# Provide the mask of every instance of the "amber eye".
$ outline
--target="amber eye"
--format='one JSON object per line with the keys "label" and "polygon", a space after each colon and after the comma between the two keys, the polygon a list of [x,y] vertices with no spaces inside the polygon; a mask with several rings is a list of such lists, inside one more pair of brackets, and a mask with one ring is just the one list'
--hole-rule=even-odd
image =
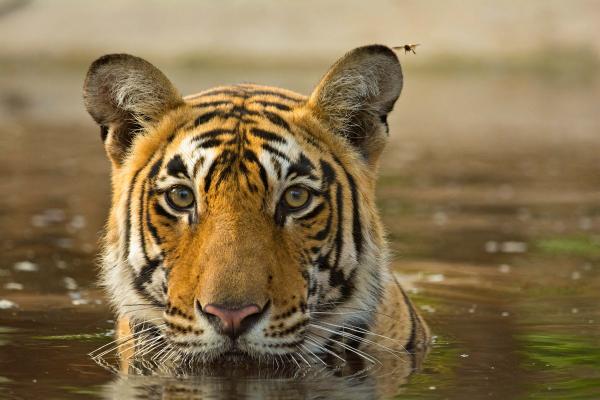
{"label": "amber eye", "polygon": [[298,209],[303,207],[308,204],[308,203],[311,198],[311,194],[308,189],[301,186],[292,186],[286,190],[284,194],[283,199],[287,207],[291,209]]}
{"label": "amber eye", "polygon": [[177,185],[169,189],[166,193],[166,197],[169,204],[174,208],[179,210],[183,210],[191,207],[194,203],[194,196],[193,191],[189,188],[185,186]]}

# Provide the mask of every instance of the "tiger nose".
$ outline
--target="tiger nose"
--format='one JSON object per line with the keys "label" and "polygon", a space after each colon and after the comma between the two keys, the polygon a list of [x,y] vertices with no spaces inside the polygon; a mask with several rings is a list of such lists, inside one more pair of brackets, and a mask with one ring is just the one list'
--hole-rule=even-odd
{"label": "tiger nose", "polygon": [[251,327],[259,318],[262,311],[260,307],[255,304],[251,304],[236,308],[228,307],[216,304],[209,304],[203,307],[202,311],[210,316],[217,317],[220,322],[220,329],[222,333],[228,335],[230,338],[235,339]]}

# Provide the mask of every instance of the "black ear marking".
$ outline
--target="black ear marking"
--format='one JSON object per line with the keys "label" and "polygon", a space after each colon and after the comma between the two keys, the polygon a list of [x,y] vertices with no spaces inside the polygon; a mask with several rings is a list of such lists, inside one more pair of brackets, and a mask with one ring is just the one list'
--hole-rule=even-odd
{"label": "black ear marking", "polygon": [[385,127],[386,134],[390,135],[389,134],[389,127],[387,119],[388,115],[386,114],[380,116],[380,120],[381,122]]}
{"label": "black ear marking", "polygon": [[108,127],[104,125],[101,125],[100,128],[100,133],[102,142],[105,142],[107,138],[108,134]]}

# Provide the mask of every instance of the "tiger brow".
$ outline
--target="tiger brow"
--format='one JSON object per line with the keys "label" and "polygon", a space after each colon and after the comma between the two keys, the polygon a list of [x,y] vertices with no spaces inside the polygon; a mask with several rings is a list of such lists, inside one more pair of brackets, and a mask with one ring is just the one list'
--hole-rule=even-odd
{"label": "tiger brow", "polygon": [[286,175],[286,178],[290,177],[293,173],[297,176],[304,176],[314,180],[318,180],[318,177],[313,173],[316,169],[313,163],[305,156],[301,154],[298,161],[293,164],[289,166],[288,171]]}

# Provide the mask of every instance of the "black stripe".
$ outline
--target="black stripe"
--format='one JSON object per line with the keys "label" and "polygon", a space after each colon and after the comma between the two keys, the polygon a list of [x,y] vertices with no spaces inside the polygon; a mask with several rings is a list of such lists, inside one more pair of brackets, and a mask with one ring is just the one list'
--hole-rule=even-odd
{"label": "black stripe", "polygon": [[142,184],[140,196],[139,200],[138,227],[138,231],[141,243],[142,252],[144,256],[146,263],[149,263],[150,259],[147,253],[145,235],[144,223],[145,219],[144,220],[145,208],[146,192],[147,180],[144,180]]}
{"label": "black stripe", "polygon": [[323,183],[326,187],[333,183],[336,177],[336,174],[331,165],[327,162],[321,159],[320,163],[323,176]]}
{"label": "black stripe", "polygon": [[224,112],[225,115],[232,115],[237,118],[248,115],[253,116],[259,116],[262,114],[261,113],[257,111],[249,110],[243,106],[239,105],[234,105],[231,109]]}
{"label": "black stripe", "polygon": [[265,101],[261,101],[257,100],[258,101],[254,101],[251,103],[256,103],[261,105],[265,107],[273,107],[278,109],[282,111],[290,111],[291,109],[292,108],[287,105],[283,104],[274,102]]}
{"label": "black stripe", "polygon": [[229,95],[235,97],[245,97],[246,95],[245,91],[241,90],[225,89],[214,89],[216,90],[212,90],[199,94],[201,95],[196,98],[201,97],[208,96],[225,95]]}
{"label": "black stripe", "polygon": [[211,111],[213,112],[208,112],[201,115],[196,118],[194,122],[194,126],[197,127],[200,125],[204,124],[217,117],[222,116],[223,112],[221,111]]}
{"label": "black stripe", "polygon": [[157,245],[161,245],[162,241],[159,236],[156,227],[152,224],[151,220],[151,216],[149,211],[150,207],[147,206],[145,216],[146,220],[146,224],[153,238]]}
{"label": "black stripe", "polygon": [[150,281],[155,271],[161,264],[160,260],[152,260],[143,267],[139,274],[135,277],[134,282],[135,289],[146,299],[155,305],[161,307],[164,305],[157,300],[147,292],[144,285]]}
{"label": "black stripe", "polygon": [[314,218],[320,214],[324,209],[324,207],[325,203],[321,203],[314,207],[310,212],[305,215],[301,217],[297,218],[297,220],[305,220]]}
{"label": "black stripe", "polygon": [[295,173],[298,176],[305,176],[317,181],[317,177],[313,173],[315,168],[314,165],[304,154],[300,153],[298,161],[293,164],[289,166],[286,176],[286,178]]}
{"label": "black stripe", "polygon": [[156,177],[158,174],[160,170],[160,168],[162,164],[162,158],[159,158],[153,165],[148,176],[148,179],[152,179]]}
{"label": "black stripe", "polygon": [[212,138],[213,139],[226,134],[233,134],[237,133],[233,130],[229,129],[212,129],[214,130],[209,130],[201,133],[192,138],[193,143],[194,142]]}
{"label": "black stripe", "polygon": [[216,188],[218,188],[222,182],[224,180],[229,176],[231,175],[232,171],[232,165],[228,163],[220,172],[218,178],[216,182]]}
{"label": "black stripe", "polygon": [[357,269],[358,268],[354,268],[347,278],[345,278],[340,287],[341,297],[340,295],[339,301],[344,302],[349,299],[353,292],[354,292],[355,286],[354,281]]}
{"label": "black stripe", "polygon": [[360,205],[358,201],[357,191],[356,184],[353,177],[344,169],[347,178],[350,186],[351,192],[351,196],[353,212],[353,223],[352,234],[355,246],[356,254],[356,259],[358,263],[362,252],[363,242],[363,236],[361,223],[360,218]]}
{"label": "black stripe", "polygon": [[360,219],[360,205],[358,199],[357,187],[353,177],[347,170],[343,164],[338,158],[334,156],[333,159],[344,172],[350,187],[353,212],[353,216],[352,235],[355,247],[357,263],[359,261],[361,256],[364,238],[363,237],[362,227]]}
{"label": "black stripe", "polygon": [[326,225],[323,229],[315,234],[312,238],[313,239],[321,241],[325,239],[329,234],[331,229],[332,215],[332,213],[330,213],[327,220]]}
{"label": "black stripe", "polygon": [[264,95],[277,97],[290,101],[298,103],[304,102],[305,100],[304,98],[298,97],[294,97],[281,93],[273,91],[265,90],[251,90],[246,93],[251,96],[255,96]]}
{"label": "black stripe", "polygon": [[127,204],[127,209],[125,229],[125,245],[124,254],[126,259],[128,258],[131,239],[130,235],[131,229],[131,200],[134,188],[136,184],[137,178],[139,174],[147,165],[147,163],[142,167],[135,173],[133,177],[128,191]]}
{"label": "black stripe", "polygon": [[203,165],[205,160],[204,156],[200,156],[196,162],[193,168],[193,175],[195,178],[197,174],[200,167]]}
{"label": "black stripe", "polygon": [[219,101],[214,101],[204,102],[193,104],[193,108],[197,108],[214,107],[222,105],[232,105],[233,103],[229,100],[221,100]]}
{"label": "black stripe", "polygon": [[167,164],[167,173],[172,176],[177,177],[181,175],[185,176],[186,178],[190,178],[187,168],[183,161],[182,157],[178,154],[173,157]]}
{"label": "black stripe", "polygon": [[177,222],[177,217],[169,213],[158,203],[158,202],[154,204],[154,209],[157,214],[170,220],[175,222],[176,220]]}
{"label": "black stripe", "polygon": [[335,255],[335,259],[333,264],[333,268],[337,268],[340,260],[343,243],[343,198],[342,187],[338,182],[336,193],[336,201],[338,210],[338,214],[337,229],[335,241],[336,250]]}
{"label": "black stripe", "polygon": [[260,162],[254,152],[248,149],[247,148],[244,152],[244,157],[249,160],[255,163],[259,168],[259,174],[265,190],[268,190],[268,179],[266,171],[264,167]]}
{"label": "black stripe", "polygon": [[257,128],[252,128],[249,132],[253,135],[268,141],[271,141],[285,144],[287,141],[282,137],[275,133],[267,131]]}
{"label": "black stripe", "polygon": [[331,229],[332,224],[333,214],[331,211],[331,206],[329,194],[325,191],[323,195],[329,206],[330,211],[328,215],[325,227],[320,231],[315,234],[312,238],[313,239],[320,241],[324,240],[329,234]]}
{"label": "black stripe", "polygon": [[263,111],[264,116],[268,118],[271,123],[279,127],[288,131],[290,131],[290,127],[289,125],[282,117],[275,113],[268,111]]}
{"label": "black stripe", "polygon": [[408,297],[404,291],[400,286],[396,280],[396,284],[401,292],[403,296],[405,304],[408,308],[411,322],[411,332],[409,337],[404,347],[406,351],[410,353],[415,350],[416,340],[416,324],[417,318],[413,307]]}
{"label": "black stripe", "polygon": [[218,159],[215,159],[209,168],[205,177],[205,179],[204,192],[207,193],[210,188],[212,182],[212,178],[218,164]]}
{"label": "black stripe", "polygon": [[288,156],[282,152],[276,149],[267,143],[263,143],[261,146],[263,149],[269,152],[287,162],[291,162]]}
{"label": "black stripe", "polygon": [[[277,175],[277,179],[279,179],[279,181],[282,177],[282,168],[281,164],[276,158],[272,157],[271,158],[271,163],[272,163]],[[266,150],[270,150],[264,147],[267,144],[264,144],[263,147]]]}
{"label": "black stripe", "polygon": [[196,149],[205,149],[219,146],[223,143],[221,140],[217,139],[210,139],[205,141],[204,141],[197,145]]}

